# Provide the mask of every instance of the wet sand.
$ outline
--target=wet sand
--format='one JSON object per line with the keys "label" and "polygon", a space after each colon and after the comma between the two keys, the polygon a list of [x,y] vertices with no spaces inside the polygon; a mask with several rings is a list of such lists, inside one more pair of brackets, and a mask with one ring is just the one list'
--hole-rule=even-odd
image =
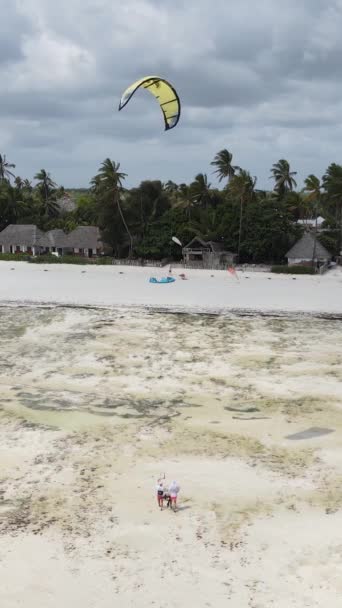
{"label": "wet sand", "polygon": [[[340,477],[342,472],[342,325],[339,320],[295,317],[279,318],[169,314],[147,310],[1,306],[0,310],[0,438],[0,600],[5,608],[110,607],[117,603],[123,606],[211,606],[300,608],[304,606],[337,608],[342,593],[340,529],[342,522]],[[158,511],[153,487],[160,472],[169,480],[176,478],[181,485],[180,512]],[[288,437],[311,428],[327,428],[333,432],[294,442]]]}

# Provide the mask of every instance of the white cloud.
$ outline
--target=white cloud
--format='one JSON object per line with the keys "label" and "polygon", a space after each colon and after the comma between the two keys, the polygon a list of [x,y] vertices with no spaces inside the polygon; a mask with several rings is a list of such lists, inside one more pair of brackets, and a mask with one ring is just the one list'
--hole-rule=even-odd
{"label": "white cloud", "polygon": [[79,47],[68,40],[58,39],[46,33],[42,33],[38,38],[26,40],[22,47],[24,58],[20,64],[13,65],[7,72],[9,83],[9,90],[19,94],[31,92],[42,93],[56,90],[59,94],[69,88],[79,87],[83,79],[89,80],[95,72],[95,64],[93,59],[86,49]]}

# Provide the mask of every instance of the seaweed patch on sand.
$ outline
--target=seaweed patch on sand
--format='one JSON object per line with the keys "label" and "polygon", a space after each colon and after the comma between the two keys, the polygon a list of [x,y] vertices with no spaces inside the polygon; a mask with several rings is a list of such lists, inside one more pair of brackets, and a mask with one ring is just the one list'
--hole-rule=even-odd
{"label": "seaweed patch on sand", "polygon": [[[225,606],[229,600],[237,605],[270,606],[279,601],[279,587],[286,607],[296,589],[294,607],[301,607],[326,582],[325,594],[331,594],[339,562],[336,532],[341,523],[339,480],[342,473],[341,435],[342,431],[341,368],[342,324],[338,321],[304,317],[300,319],[168,314],[129,309],[0,307],[0,347],[5,356],[0,365],[0,544],[4,577],[11,582],[8,605],[17,605],[19,583],[29,608],[57,597],[64,606],[85,591],[81,606],[105,608],[113,599],[139,606],[142,596],[160,606],[159,582],[177,593],[167,606],[180,605],[188,594],[192,603]],[[175,477],[181,485],[178,513],[157,510],[154,483],[164,471],[168,482]],[[334,429],[333,433],[319,434],[300,442],[287,437],[311,428]],[[281,565],[281,576],[270,575],[276,559]],[[28,573],[18,584],[18,568]],[[317,545],[325,559],[317,558]],[[313,524],[315,543],[309,536]],[[39,602],[35,589],[39,581]],[[93,588],[98,597],[90,599]]]}

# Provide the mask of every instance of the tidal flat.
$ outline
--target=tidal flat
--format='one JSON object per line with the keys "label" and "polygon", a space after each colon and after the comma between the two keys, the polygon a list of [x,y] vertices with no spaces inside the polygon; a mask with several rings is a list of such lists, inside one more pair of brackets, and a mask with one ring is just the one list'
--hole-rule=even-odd
{"label": "tidal flat", "polygon": [[[60,605],[105,608],[113,605],[113,597],[124,606],[159,606],[164,588],[163,607],[184,605],[184,599],[198,606],[234,606],[301,608],[310,598],[310,607],[337,606],[342,593],[341,570],[342,547],[338,532],[342,523],[340,478],[342,471],[342,320],[290,315],[281,318],[256,316],[184,314],[117,308],[48,306],[4,306],[0,308],[0,597],[5,608],[17,607],[25,597],[25,608],[54,608]],[[181,487],[179,513],[157,510],[154,486],[159,475],[165,473],[167,482],[177,478]],[[312,428],[332,431],[297,440],[288,437]]]}

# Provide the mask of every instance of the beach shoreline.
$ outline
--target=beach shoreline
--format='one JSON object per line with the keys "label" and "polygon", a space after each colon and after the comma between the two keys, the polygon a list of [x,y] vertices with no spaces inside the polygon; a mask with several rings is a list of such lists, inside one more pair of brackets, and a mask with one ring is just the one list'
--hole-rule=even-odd
{"label": "beach shoreline", "polygon": [[22,262],[1,262],[0,267],[0,305],[12,305],[16,303],[47,305],[52,304],[70,306],[125,307],[159,311],[213,314],[251,314],[280,315],[293,314],[342,315],[342,267],[333,270],[322,276],[300,275],[280,275],[264,272],[238,272],[238,280],[225,271],[195,270],[184,270],[187,280],[180,279],[180,269],[174,270],[172,274],[176,279],[175,283],[161,285],[148,283],[151,276],[161,277],[168,275],[168,269],[119,266],[30,265]]}

